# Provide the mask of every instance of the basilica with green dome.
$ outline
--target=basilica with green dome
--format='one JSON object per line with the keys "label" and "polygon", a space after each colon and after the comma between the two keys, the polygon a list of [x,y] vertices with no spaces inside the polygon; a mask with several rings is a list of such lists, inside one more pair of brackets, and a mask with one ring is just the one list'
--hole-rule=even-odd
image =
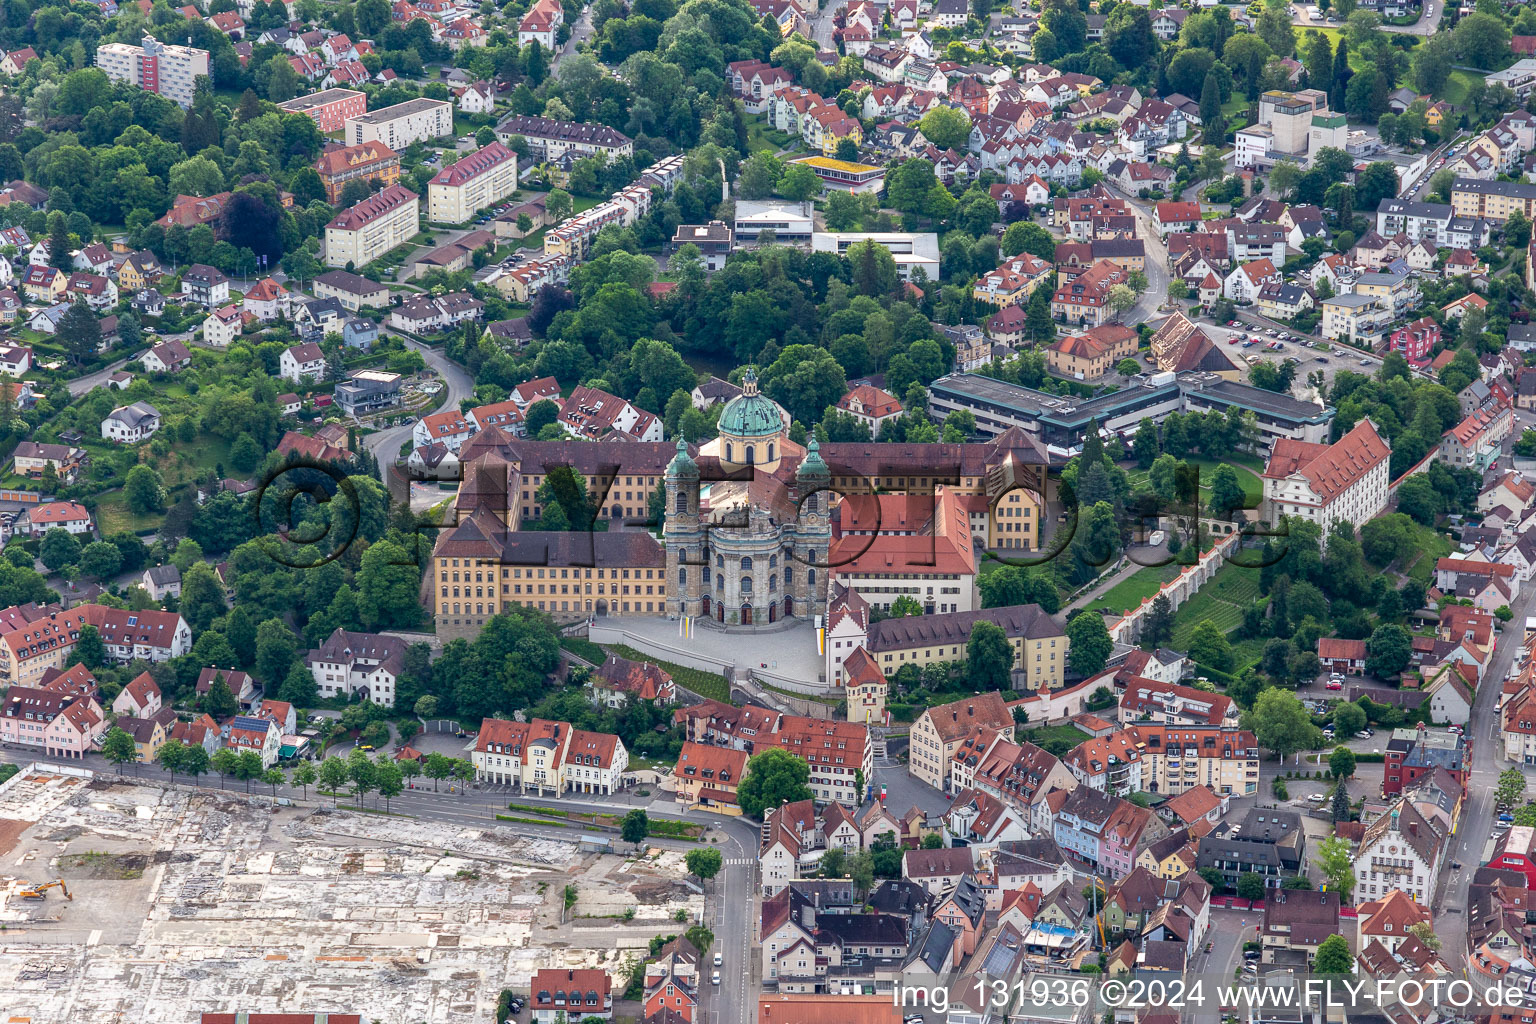
{"label": "basilica with green dome", "polygon": [[[811,618],[825,613],[828,578],[826,561],[831,539],[829,469],[813,439],[805,449],[788,439],[788,415],[776,402],[759,392],[755,372],[749,368],[742,380],[743,393],[727,403],[719,418],[718,436],[700,447],[696,462],[681,439],[665,473],[666,513],[663,526],[669,614],[703,619],[727,627],[765,627],[789,618]],[[700,462],[711,468],[701,482]]]}

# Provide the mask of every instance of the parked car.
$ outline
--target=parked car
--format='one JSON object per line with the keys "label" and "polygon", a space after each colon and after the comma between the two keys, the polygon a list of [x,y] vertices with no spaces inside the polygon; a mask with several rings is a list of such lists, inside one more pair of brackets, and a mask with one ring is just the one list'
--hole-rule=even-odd
{"label": "parked car", "polygon": [[1331,680],[1326,683],[1325,687],[1327,690],[1334,691],[1342,690],[1342,683]]}
{"label": "parked car", "polygon": [[721,985],[721,978],[720,971],[717,970],[713,972],[712,979],[712,984],[716,986]]}

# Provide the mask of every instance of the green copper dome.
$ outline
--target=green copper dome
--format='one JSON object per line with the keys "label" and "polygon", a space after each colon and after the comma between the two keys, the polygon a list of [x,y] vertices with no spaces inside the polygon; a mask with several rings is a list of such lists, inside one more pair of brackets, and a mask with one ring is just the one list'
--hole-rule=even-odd
{"label": "green copper dome", "polygon": [[780,408],[775,402],[759,393],[755,372],[749,367],[742,381],[743,394],[729,401],[722,412],[718,424],[718,429],[721,434],[744,438],[767,437],[779,434],[784,429]]}
{"label": "green copper dome", "polygon": [[699,475],[698,467],[688,454],[686,441],[682,438],[678,438],[676,446],[677,452],[665,470],[667,478],[686,478],[697,479]]}
{"label": "green copper dome", "polygon": [[819,454],[819,442],[813,437],[809,442],[805,456],[797,468],[796,473],[798,479],[830,479],[830,469]]}

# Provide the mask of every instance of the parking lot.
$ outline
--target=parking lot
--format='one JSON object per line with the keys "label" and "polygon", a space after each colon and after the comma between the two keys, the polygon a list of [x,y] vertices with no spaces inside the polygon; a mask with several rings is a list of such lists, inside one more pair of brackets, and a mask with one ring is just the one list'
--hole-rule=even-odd
{"label": "parking lot", "polygon": [[1236,320],[1210,326],[1206,332],[1229,348],[1233,358],[1248,366],[1267,359],[1278,364],[1289,358],[1296,362],[1296,391],[1305,398],[1306,379],[1314,371],[1322,371],[1325,388],[1331,385],[1334,374],[1341,368],[1363,373],[1374,373],[1380,362],[1380,357],[1359,350],[1335,345],[1297,333],[1292,329],[1270,326],[1257,315],[1243,311],[1238,314],[1249,321]]}

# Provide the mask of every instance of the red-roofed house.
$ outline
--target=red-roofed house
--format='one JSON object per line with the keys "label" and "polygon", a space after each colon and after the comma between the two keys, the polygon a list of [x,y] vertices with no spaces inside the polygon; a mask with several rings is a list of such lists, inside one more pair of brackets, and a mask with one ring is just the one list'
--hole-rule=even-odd
{"label": "red-roofed house", "polygon": [[1345,675],[1363,675],[1367,654],[1365,640],[1330,637],[1323,637],[1318,640],[1317,653],[1324,669],[1328,671]]}
{"label": "red-roofed house", "polygon": [[592,674],[591,685],[596,703],[619,709],[632,700],[645,700],[667,705],[676,702],[676,688],[670,675],[654,663],[633,661],[611,653],[605,662]]}
{"label": "red-roofed house", "polygon": [[1277,438],[1263,476],[1264,498],[1269,517],[1298,516],[1320,525],[1325,544],[1332,524],[1343,519],[1361,525],[1382,512],[1389,498],[1390,447],[1369,419],[1364,419],[1332,445]]}
{"label": "red-roofed house", "polygon": [[1161,202],[1156,204],[1152,220],[1154,229],[1162,236],[1175,232],[1193,231],[1202,224],[1203,220],[1199,204],[1194,202]]}
{"label": "red-roofed house", "polygon": [[580,1021],[592,1016],[608,1021],[612,1016],[613,1003],[611,978],[605,970],[592,968],[571,970],[542,969],[533,976],[530,988],[532,1000],[531,1016],[535,1024],[555,1024],[557,1017],[569,1021]]}
{"label": "red-roofed house", "polygon": [[684,742],[674,772],[677,783],[677,800],[681,803],[728,814],[740,814],[740,809],[736,794],[745,773],[748,756],[745,751],[711,746],[693,742]]}
{"label": "red-roofed house", "polygon": [[899,400],[888,392],[867,384],[860,384],[850,389],[837,404],[837,408],[868,425],[874,435],[878,435],[881,425],[887,421],[902,416],[903,409]]}

